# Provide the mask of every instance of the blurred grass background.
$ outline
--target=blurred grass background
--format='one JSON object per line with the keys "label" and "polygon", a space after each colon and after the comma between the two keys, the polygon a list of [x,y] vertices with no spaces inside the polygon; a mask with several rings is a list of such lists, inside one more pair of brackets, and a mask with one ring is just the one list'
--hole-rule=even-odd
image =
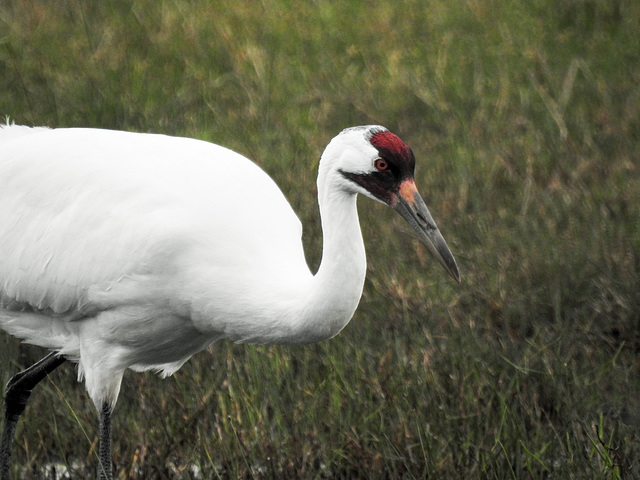
{"label": "blurred grass background", "polygon": [[[114,419],[114,458],[119,478],[316,478],[514,478],[640,478],[640,164],[640,3],[631,0],[395,1],[201,1],[107,0],[99,2],[22,0],[0,3],[0,114],[27,125],[100,127],[191,136],[228,146],[255,160],[278,182],[303,222],[305,246],[312,269],[320,262],[321,241],[314,186],[318,157],[329,139],[347,126],[380,122],[411,144],[418,160],[417,183],[460,264],[464,283],[455,285],[391,212],[365,199],[360,200],[361,221],[370,264],[364,297],[352,323],[334,340],[306,347],[251,347],[222,342],[195,357],[171,379],[127,373]],[[97,417],[71,366],[65,365],[38,388],[18,430],[13,472],[18,479],[44,478],[45,465],[81,479],[94,473]],[[45,353],[1,335],[2,383]]]}

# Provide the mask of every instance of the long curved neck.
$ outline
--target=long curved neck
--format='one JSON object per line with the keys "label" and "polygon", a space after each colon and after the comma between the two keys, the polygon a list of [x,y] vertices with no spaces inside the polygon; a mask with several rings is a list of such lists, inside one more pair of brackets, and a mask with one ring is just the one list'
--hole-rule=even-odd
{"label": "long curved neck", "polygon": [[366,255],[358,217],[355,192],[346,190],[341,182],[341,174],[331,169],[331,158],[325,163],[321,162],[318,180],[318,197],[323,233],[323,252],[320,267],[315,275],[288,278],[282,284],[275,278],[268,277],[271,282],[262,278],[255,285],[248,283],[244,291],[251,292],[245,302],[245,308],[239,313],[233,308],[225,309],[226,302],[208,302],[203,305],[202,314],[198,315],[198,326],[204,330],[211,324],[210,319],[215,317],[212,333],[237,342],[280,344],[295,344],[312,343],[328,339],[339,333],[347,324],[353,315],[361,298],[366,272]]}
{"label": "long curved neck", "polygon": [[[360,229],[356,205],[356,194],[335,190],[324,196],[320,190],[319,201],[323,232],[323,251],[321,263],[317,273],[294,284],[285,284],[282,289],[280,284],[268,285],[250,313],[246,312],[236,317],[233,311],[223,314],[224,320],[216,324],[216,332],[224,331],[222,336],[242,343],[295,344],[314,343],[328,339],[338,334],[347,324],[353,315],[361,298],[366,272],[365,250]],[[213,316],[204,314],[203,319]]]}
{"label": "long curved neck", "polygon": [[319,194],[320,210],[323,233],[323,251],[321,264],[311,283],[310,294],[306,302],[303,319],[310,342],[333,337],[349,322],[357,307],[362,294],[366,271],[366,256],[356,208],[356,194],[342,191],[328,191],[323,197]]}
{"label": "long curved neck", "polygon": [[366,259],[364,245],[360,228],[356,203],[357,193],[343,189],[342,176],[333,166],[336,155],[330,144],[320,162],[318,177],[318,197],[323,235],[323,250],[321,263],[317,272],[304,289],[304,293],[295,318],[289,316],[293,330],[287,343],[308,343],[320,341],[333,337],[343,329],[354,314],[362,294],[366,270]]}

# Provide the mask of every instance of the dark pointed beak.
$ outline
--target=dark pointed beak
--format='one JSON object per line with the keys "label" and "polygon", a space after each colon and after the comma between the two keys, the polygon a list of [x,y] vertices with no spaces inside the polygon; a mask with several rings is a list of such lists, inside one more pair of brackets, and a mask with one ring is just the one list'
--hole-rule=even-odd
{"label": "dark pointed beak", "polygon": [[409,224],[417,234],[419,238],[427,247],[432,254],[440,263],[454,280],[461,282],[459,270],[455,260],[445,240],[439,230],[422,198],[418,192],[413,179],[409,179],[402,182],[398,193],[396,196],[397,202],[392,206]]}

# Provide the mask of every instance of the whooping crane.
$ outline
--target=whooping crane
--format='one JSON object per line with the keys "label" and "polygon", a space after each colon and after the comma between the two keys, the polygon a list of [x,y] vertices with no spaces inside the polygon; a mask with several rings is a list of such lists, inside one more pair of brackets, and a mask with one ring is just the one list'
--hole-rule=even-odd
{"label": "whooping crane", "polygon": [[99,413],[99,479],[112,479],[111,440],[111,416],[125,370],[157,370],[167,377],[180,368],[191,356],[219,339],[258,344],[300,344],[327,340],[341,331],[353,316],[362,293],[366,267],[365,251],[356,208],[357,193],[388,205],[404,217],[437,260],[456,281],[461,281],[457,264],[414,184],[414,153],[401,139],[380,125],[347,128],[329,142],[320,160],[317,184],[323,235],[322,263],[314,276],[306,264],[301,241],[301,224],[276,184],[252,161],[224,147],[193,139],[92,129],[53,129],[6,125],[0,129],[0,328],[20,339],[53,351],[38,363],[13,377],[7,385],[0,451],[0,479],[8,480],[11,450],[17,422],[35,385],[67,359],[79,364],[79,375]]}

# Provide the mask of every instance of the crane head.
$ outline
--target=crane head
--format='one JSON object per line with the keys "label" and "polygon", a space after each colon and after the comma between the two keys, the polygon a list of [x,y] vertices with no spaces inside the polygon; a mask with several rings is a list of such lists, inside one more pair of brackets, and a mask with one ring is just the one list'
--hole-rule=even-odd
{"label": "crane head", "polygon": [[333,140],[339,148],[340,153],[335,152],[338,159],[336,163],[337,171],[342,178],[346,189],[365,195],[391,207],[405,219],[428,249],[455,281],[460,282],[460,273],[454,257],[417,189],[414,179],[415,159],[413,152],[399,137],[381,126],[365,126],[346,129]]}

